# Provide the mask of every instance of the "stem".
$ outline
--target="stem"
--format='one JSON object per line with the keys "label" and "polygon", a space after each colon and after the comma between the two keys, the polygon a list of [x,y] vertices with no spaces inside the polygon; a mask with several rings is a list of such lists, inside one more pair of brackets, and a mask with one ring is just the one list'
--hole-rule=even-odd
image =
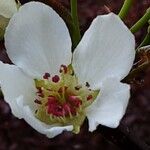
{"label": "stem", "polygon": [[119,15],[119,17],[123,20],[127,15],[132,5],[133,1],[134,0],[125,0],[123,5],[118,15]]}
{"label": "stem", "polygon": [[141,29],[148,21],[149,19],[150,21],[150,8],[148,8],[144,16],[136,23],[134,23],[136,24],[132,26],[130,30],[131,30],[132,33],[135,33]]}
{"label": "stem", "polygon": [[74,33],[73,37],[74,35],[73,40],[74,38],[73,43],[73,47],[75,48],[79,42],[81,38],[80,30],[79,26],[79,22],[77,10],[77,0],[71,0],[71,14],[73,21],[74,25],[75,25],[74,29]]}

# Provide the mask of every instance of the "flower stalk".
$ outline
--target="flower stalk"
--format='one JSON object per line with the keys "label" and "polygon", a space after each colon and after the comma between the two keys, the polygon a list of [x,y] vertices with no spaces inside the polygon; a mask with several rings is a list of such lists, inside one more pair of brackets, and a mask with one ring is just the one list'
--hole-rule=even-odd
{"label": "flower stalk", "polygon": [[131,30],[132,33],[135,33],[141,29],[150,19],[150,8],[148,8],[144,16],[136,23],[132,26],[130,30]]}
{"label": "flower stalk", "polygon": [[133,0],[125,0],[123,5],[118,15],[119,15],[119,17],[123,20],[127,15],[133,3]]}
{"label": "flower stalk", "polygon": [[74,29],[73,34],[74,32],[73,37],[73,47],[75,48],[79,42],[81,38],[80,30],[79,26],[79,22],[77,10],[77,0],[72,0],[70,1],[71,7],[71,14],[73,21],[74,25]]}

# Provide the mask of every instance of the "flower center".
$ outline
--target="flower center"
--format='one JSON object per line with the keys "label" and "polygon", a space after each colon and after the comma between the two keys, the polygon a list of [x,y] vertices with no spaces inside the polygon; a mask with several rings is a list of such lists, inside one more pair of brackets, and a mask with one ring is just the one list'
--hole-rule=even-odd
{"label": "flower center", "polygon": [[61,65],[60,70],[60,75],[51,76],[49,73],[45,73],[43,77],[43,79],[35,79],[35,83],[37,90],[37,97],[35,101],[34,101],[37,106],[37,109],[35,113],[36,117],[43,122],[47,124],[53,125],[54,124],[66,126],[64,125],[73,125],[74,129],[73,131],[77,134],[80,130],[80,127],[82,124],[86,116],[85,111],[85,110],[96,98],[99,92],[99,90],[92,90],[90,89],[90,85],[87,83],[84,85],[79,84],[76,76],[71,65],[67,66],[63,65]]}

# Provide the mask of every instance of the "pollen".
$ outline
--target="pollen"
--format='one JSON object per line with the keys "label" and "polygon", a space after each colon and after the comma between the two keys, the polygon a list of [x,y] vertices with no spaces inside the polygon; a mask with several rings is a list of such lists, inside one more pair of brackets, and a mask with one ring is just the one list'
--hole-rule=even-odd
{"label": "pollen", "polygon": [[47,124],[51,125],[55,124],[63,126],[69,125],[73,125],[74,129],[74,133],[78,133],[80,131],[80,127],[83,123],[86,117],[86,108],[90,106],[96,98],[99,93],[99,90],[93,90],[89,89],[90,85],[87,86],[87,81],[84,86],[80,84],[77,77],[74,73],[72,66],[70,64],[69,66],[61,65],[59,70],[60,74],[58,75],[50,76],[50,73],[46,73],[43,75],[43,79],[35,79],[35,85],[37,89],[35,104],[37,108],[35,115],[38,119]]}

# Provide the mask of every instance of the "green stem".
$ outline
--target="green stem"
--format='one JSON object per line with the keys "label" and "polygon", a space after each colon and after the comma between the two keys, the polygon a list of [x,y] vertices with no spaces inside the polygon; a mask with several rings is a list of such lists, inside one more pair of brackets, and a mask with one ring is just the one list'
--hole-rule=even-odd
{"label": "green stem", "polygon": [[71,0],[71,15],[73,20],[74,26],[75,24],[74,29],[73,46],[75,48],[79,42],[81,38],[80,30],[79,26],[79,22],[77,10],[77,0]]}
{"label": "green stem", "polygon": [[150,8],[148,8],[144,16],[136,23],[134,23],[136,24],[132,26],[130,30],[131,30],[132,33],[135,33],[141,29],[148,21],[149,19],[150,21]]}
{"label": "green stem", "polygon": [[119,15],[119,17],[123,20],[127,15],[132,5],[133,1],[134,0],[125,0],[123,5],[118,15]]}
{"label": "green stem", "polygon": [[139,48],[150,44],[150,33],[147,33],[147,34],[142,42],[138,47],[137,49],[139,49]]}

